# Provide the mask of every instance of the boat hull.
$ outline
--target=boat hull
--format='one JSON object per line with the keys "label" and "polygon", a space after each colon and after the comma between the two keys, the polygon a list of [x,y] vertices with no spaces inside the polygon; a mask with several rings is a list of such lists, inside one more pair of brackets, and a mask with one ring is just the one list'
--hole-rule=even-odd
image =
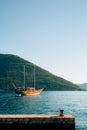
{"label": "boat hull", "polygon": [[41,93],[43,90],[43,88],[38,90],[37,90],[33,88],[28,88],[30,89],[20,90],[16,90],[16,92],[18,95],[25,96],[35,96],[41,94]]}

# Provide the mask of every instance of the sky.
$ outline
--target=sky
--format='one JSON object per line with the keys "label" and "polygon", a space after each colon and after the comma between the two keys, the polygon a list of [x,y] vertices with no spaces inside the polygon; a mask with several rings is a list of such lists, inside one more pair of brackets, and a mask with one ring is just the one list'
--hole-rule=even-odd
{"label": "sky", "polygon": [[0,0],[0,53],[3,54],[13,54],[25,59],[26,60],[33,63],[46,70],[55,75],[77,84],[80,83],[86,83],[87,81],[87,0]]}

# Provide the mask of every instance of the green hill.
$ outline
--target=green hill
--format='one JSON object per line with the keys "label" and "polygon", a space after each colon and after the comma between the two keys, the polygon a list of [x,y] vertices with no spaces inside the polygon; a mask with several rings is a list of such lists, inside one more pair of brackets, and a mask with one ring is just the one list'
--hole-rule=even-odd
{"label": "green hill", "polygon": [[[25,77],[26,87],[30,87],[34,85],[33,84],[34,78],[33,79],[34,71],[34,64],[22,58],[21,58],[18,56],[10,54],[0,54],[0,89],[6,90],[7,89],[14,89],[12,85],[12,83],[16,83],[14,84],[19,87],[19,86],[23,86],[24,71],[23,69],[24,65],[26,66],[25,71]],[[44,90],[81,90],[81,88],[77,85],[60,77],[58,77],[47,71],[48,70],[43,69],[40,67],[36,65],[36,70],[35,68],[36,76],[36,87],[37,89],[42,88],[44,88]]]}

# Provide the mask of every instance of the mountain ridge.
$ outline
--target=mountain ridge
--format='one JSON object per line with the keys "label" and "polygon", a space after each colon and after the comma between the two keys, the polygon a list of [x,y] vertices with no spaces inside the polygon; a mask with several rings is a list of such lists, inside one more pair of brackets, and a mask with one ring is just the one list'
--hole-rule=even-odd
{"label": "mountain ridge", "polygon": [[[10,54],[0,54],[0,69],[1,67],[0,72],[0,89],[13,89],[12,85],[13,81],[16,85],[17,86],[23,86],[23,65],[27,66],[26,67],[26,73],[25,71],[26,79],[26,87],[33,86],[33,71],[34,63],[31,62],[20,57],[16,55]],[[35,64],[36,72],[36,87],[37,89],[42,88],[44,88],[44,90],[51,90],[49,91],[55,90],[53,91],[57,90],[59,91],[66,90],[83,90],[78,86],[80,85],[77,85],[61,77],[56,76],[50,72],[36,65]]]}
{"label": "mountain ridge", "polygon": [[83,89],[87,90],[87,83],[82,83],[78,84],[81,89]]}

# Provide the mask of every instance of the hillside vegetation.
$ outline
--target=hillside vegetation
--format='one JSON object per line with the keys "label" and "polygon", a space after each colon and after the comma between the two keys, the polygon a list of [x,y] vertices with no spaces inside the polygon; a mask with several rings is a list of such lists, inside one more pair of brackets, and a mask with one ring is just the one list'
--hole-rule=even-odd
{"label": "hillside vegetation", "polygon": [[[34,64],[18,56],[11,54],[0,54],[0,89],[10,89],[8,90],[14,89],[12,83],[16,83],[15,84],[17,87],[22,86],[23,86],[24,82],[24,64],[25,66],[25,79],[26,87],[30,87],[32,86],[33,88],[34,78]],[[73,83],[62,78],[54,75],[46,70],[36,65],[35,64],[36,68],[35,66],[36,70],[35,68],[36,76],[36,87],[37,89],[42,88],[44,88],[44,90],[81,90],[81,89],[78,85],[74,84]]]}

